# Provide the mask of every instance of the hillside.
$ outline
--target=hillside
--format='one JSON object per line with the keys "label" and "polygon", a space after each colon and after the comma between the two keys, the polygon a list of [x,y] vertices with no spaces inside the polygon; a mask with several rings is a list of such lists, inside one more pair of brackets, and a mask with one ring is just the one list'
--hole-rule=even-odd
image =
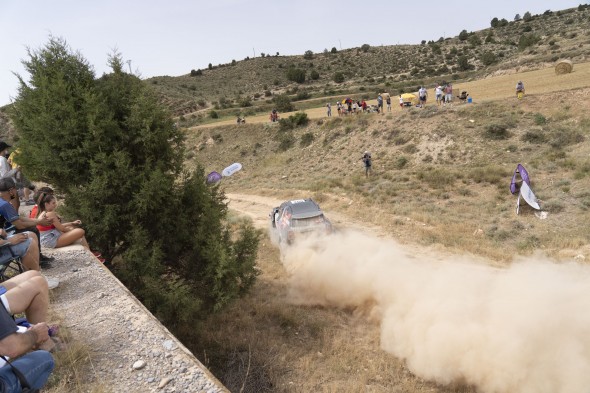
{"label": "hillside", "polygon": [[[193,160],[205,164],[207,171],[222,169],[233,162],[241,162],[245,168],[235,176],[222,180],[226,190],[288,198],[313,197],[328,208],[337,209],[359,219],[384,226],[395,238],[427,245],[441,245],[503,261],[541,249],[553,255],[576,256],[580,247],[587,247],[588,239],[583,229],[588,219],[590,170],[588,138],[590,134],[589,87],[527,97],[522,102],[515,99],[441,107],[429,106],[424,109],[398,110],[384,116],[374,114],[314,120],[306,127],[283,131],[277,124],[250,124],[220,128],[198,128],[190,132],[188,144]],[[531,210],[524,209],[520,216],[515,215],[516,198],[510,195],[508,188],[513,171],[518,163],[525,165],[532,177],[533,187],[549,215],[547,220],[538,220]],[[364,177],[360,158],[364,150],[370,150],[374,159],[374,173],[369,179]]]}
{"label": "hillside", "polygon": [[[555,337],[584,342],[586,322],[561,335],[563,323],[553,331],[548,318],[566,319],[584,309],[559,296],[578,279],[530,271],[511,283],[516,287],[507,292],[502,280],[500,293],[490,294],[487,287],[478,288],[478,275],[515,271],[527,259],[532,269],[544,269],[543,256],[548,255],[565,268],[584,269],[590,256],[590,237],[587,230],[590,204],[590,92],[584,66],[569,75],[573,82],[562,91],[545,70],[517,74],[526,81],[545,81],[546,91],[527,95],[521,102],[512,97],[512,83],[500,99],[489,99],[469,104],[396,110],[391,113],[312,119],[308,125],[290,130],[271,123],[201,127],[187,131],[187,145],[192,154],[190,165],[202,162],[207,171],[220,170],[233,162],[243,163],[243,169],[220,183],[230,196],[230,205],[263,226],[272,204],[285,199],[314,197],[334,222],[338,235],[303,251],[296,270],[269,240],[264,241],[257,260],[262,275],[252,292],[225,311],[210,317],[198,343],[190,345],[193,352],[207,354],[206,366],[232,391],[263,392],[339,391],[471,393],[479,391],[524,392],[536,382],[541,392],[568,391],[564,386],[583,386],[586,373],[569,373],[571,356],[554,358],[551,346]],[[518,162],[526,167],[546,218],[523,204],[519,215],[515,213],[516,199],[509,191],[510,180]],[[407,328],[408,356],[390,348],[401,341],[390,338],[397,329],[381,315],[383,308],[408,292],[407,301],[412,318],[399,315],[397,321]],[[386,299],[360,297],[382,276],[388,277]],[[471,82],[470,91],[485,91],[486,85],[503,85],[502,76]],[[360,158],[364,150],[370,150],[374,159],[373,173],[366,179]],[[469,341],[472,324],[485,320],[486,339]],[[402,268],[392,275],[391,267],[407,263],[431,268],[411,275]],[[502,312],[497,324],[484,318],[490,307],[501,305]],[[521,355],[498,359],[497,354],[522,346],[528,349]],[[418,367],[412,354],[425,350],[428,360]],[[373,229],[367,237],[350,235],[350,228]],[[450,272],[446,269],[449,257],[464,264]],[[464,365],[473,353],[482,355],[474,366]],[[401,242],[404,248],[396,248],[380,238]],[[537,360],[548,352],[547,363],[564,365],[553,367]],[[544,370],[543,375],[530,376],[531,368]],[[475,301],[479,313],[468,308]],[[575,357],[576,364],[588,361]],[[565,262],[579,260],[580,266]]]}
{"label": "hillside", "polygon": [[[458,37],[424,37],[423,45],[395,45],[375,47],[366,46],[342,50],[328,49],[322,53],[308,53],[298,56],[285,56],[270,54],[260,57],[234,60],[227,64],[211,65],[210,69],[187,71],[187,75],[176,77],[162,76],[146,80],[162,95],[162,99],[180,119],[180,125],[189,126],[209,121],[211,108],[220,116],[235,116],[238,112],[250,116],[258,112],[267,112],[272,106],[272,97],[286,93],[293,100],[313,100],[328,96],[351,94],[369,98],[382,91],[388,91],[392,94],[416,90],[416,86],[443,81],[465,81],[503,73],[507,70],[520,70],[544,68],[563,57],[579,63],[588,57],[590,43],[590,31],[587,27],[590,20],[590,10],[586,5],[573,9],[533,15],[517,21],[499,21],[492,27],[475,32],[463,31]],[[305,81],[300,84],[287,79],[287,72],[291,67],[305,73]],[[343,80],[340,84],[334,81],[336,74],[342,74]],[[296,104],[297,107],[306,107],[310,104]]]}

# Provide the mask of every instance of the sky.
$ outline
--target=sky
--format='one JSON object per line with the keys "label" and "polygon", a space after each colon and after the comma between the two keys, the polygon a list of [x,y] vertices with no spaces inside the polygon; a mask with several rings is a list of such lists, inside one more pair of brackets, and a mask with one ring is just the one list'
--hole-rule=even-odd
{"label": "sky", "polygon": [[188,74],[191,70],[256,56],[262,54],[301,55],[308,50],[318,53],[330,48],[344,49],[370,45],[418,44],[422,41],[455,36],[462,30],[475,31],[490,27],[491,18],[513,20],[516,14],[539,13],[577,7],[584,0],[523,0],[467,1],[463,0],[429,1],[395,1],[345,2],[314,0],[217,0],[213,1],[187,0],[108,0],[92,1],[70,0],[0,0],[0,106],[10,103],[18,93],[16,73],[29,80],[20,62],[28,58],[27,49],[39,50],[51,36],[64,38],[73,51],[79,51],[93,67],[97,77],[108,71],[107,56],[117,49],[133,72],[144,78],[166,75],[173,76]]}

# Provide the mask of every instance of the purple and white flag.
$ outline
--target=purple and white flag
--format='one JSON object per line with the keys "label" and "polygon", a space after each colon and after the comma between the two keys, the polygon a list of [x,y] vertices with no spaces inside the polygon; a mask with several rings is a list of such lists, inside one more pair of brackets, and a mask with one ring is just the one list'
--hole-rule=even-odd
{"label": "purple and white flag", "polygon": [[520,164],[518,164],[514,172],[511,183],[510,188],[511,194],[515,194],[519,192],[517,185],[518,180],[517,179],[517,175],[519,175],[523,182],[525,182],[530,188],[530,179],[527,170]]}
{"label": "purple and white flag", "polygon": [[212,184],[219,182],[222,178],[222,175],[217,172],[213,171],[207,175],[207,183]]}

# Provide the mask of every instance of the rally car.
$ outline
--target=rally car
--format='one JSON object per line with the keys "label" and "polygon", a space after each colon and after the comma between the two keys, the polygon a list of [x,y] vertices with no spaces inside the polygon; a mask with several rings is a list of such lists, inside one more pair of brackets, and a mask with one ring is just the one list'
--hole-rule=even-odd
{"label": "rally car", "polygon": [[332,233],[332,223],[327,219],[317,203],[311,199],[299,199],[284,202],[278,207],[273,208],[270,214],[271,225],[277,231],[278,235],[279,243],[283,243],[292,244],[296,238],[306,234],[315,233],[328,234]]}

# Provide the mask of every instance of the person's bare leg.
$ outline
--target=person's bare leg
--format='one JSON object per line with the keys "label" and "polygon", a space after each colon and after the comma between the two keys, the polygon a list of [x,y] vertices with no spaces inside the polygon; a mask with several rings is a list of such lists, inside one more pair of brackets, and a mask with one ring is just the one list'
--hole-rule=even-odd
{"label": "person's bare leg", "polygon": [[39,252],[36,234],[31,232],[27,232],[29,237],[31,240],[29,248],[25,254],[22,258],[22,263],[26,270],[33,270],[40,271],[39,260]]}
{"label": "person's bare leg", "polygon": [[49,302],[48,287],[46,279],[38,272],[34,271],[28,271],[18,276],[23,276],[16,286],[8,281],[2,284],[7,288],[6,298],[12,313],[16,314],[25,312],[28,322],[34,324],[42,322],[46,322]]}
{"label": "person's bare leg", "polygon": [[58,239],[56,244],[56,248],[68,246],[73,244],[82,238],[84,240],[81,243],[84,247],[89,248],[87,243],[84,238],[85,232],[82,228],[76,228],[68,232],[63,233]]}
{"label": "person's bare leg", "polygon": [[89,245],[85,237],[82,237],[82,238],[76,241],[75,244],[78,244],[83,246],[88,249],[90,249]]}

